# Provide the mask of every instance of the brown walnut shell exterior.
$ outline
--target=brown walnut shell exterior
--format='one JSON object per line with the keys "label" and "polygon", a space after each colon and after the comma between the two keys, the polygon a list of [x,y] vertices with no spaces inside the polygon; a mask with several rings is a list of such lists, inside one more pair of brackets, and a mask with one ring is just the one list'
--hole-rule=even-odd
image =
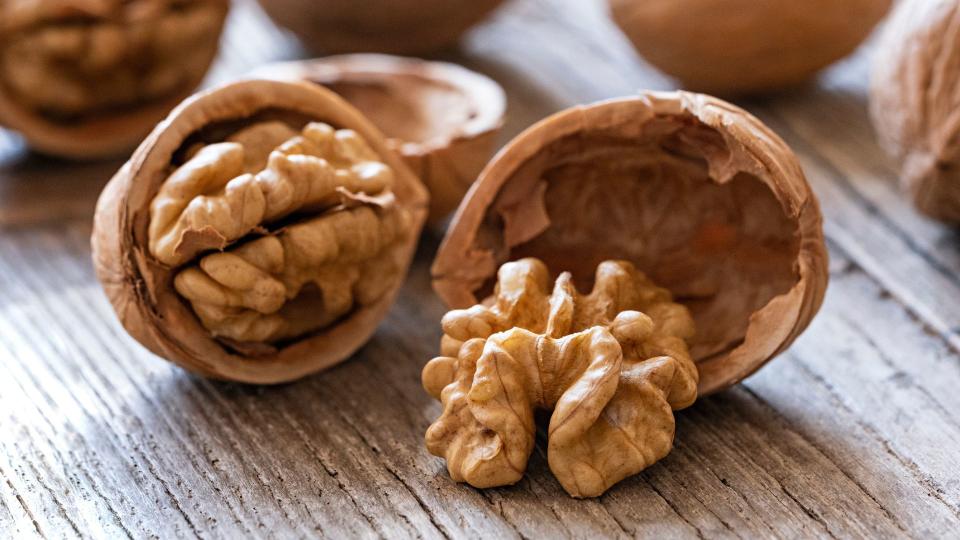
{"label": "brown walnut shell exterior", "polygon": [[781,139],[750,114],[724,101],[697,93],[651,93],[569,109],[541,121],[508,144],[483,172],[456,213],[432,267],[434,289],[451,308],[468,308],[491,294],[497,268],[504,262],[532,256],[542,259],[554,275],[569,270],[584,291],[591,287],[591,274],[601,260],[627,259],[689,307],[698,327],[690,349],[700,372],[699,393],[707,395],[738,383],[788,347],[810,322],[821,305],[829,277],[819,206],[794,154]]}
{"label": "brown walnut shell exterior", "polygon": [[381,0],[360,2],[355,0],[259,0],[261,6],[276,23],[290,30],[299,37],[308,48],[316,52],[329,54],[359,52],[379,52],[397,54],[424,54],[454,45],[468,29],[482,20],[501,4],[504,0]]}
{"label": "brown walnut shell exterior", "polygon": [[960,34],[960,2],[953,0],[909,0],[901,3],[890,19],[877,48],[871,83],[870,110],[875,130],[882,145],[891,157],[897,161],[903,186],[909,193],[916,207],[927,216],[949,222],[960,222],[960,117],[957,113],[960,108]]}
{"label": "brown walnut shell exterior", "polygon": [[283,383],[330,367],[346,359],[369,339],[392,304],[402,281],[375,303],[358,309],[329,328],[291,343],[270,354],[252,358],[229,351],[203,328],[185,301],[172,289],[172,270],[152,258],[146,245],[150,203],[164,180],[173,155],[191,135],[215,123],[247,119],[261,111],[278,111],[357,131],[396,173],[395,192],[399,204],[411,213],[414,225],[403,247],[403,274],[409,266],[427,210],[428,196],[425,189],[397,155],[390,151],[382,135],[362,114],[333,93],[306,83],[248,80],[195,94],[176,108],[160,123],[108,184],[98,202],[92,240],[95,271],[124,328],[146,348],[192,372],[212,378],[260,384]]}
{"label": "brown walnut shell exterior", "polygon": [[[70,122],[52,119],[21,106],[0,86],[0,125],[20,133],[31,147],[45,154],[79,160],[93,160],[123,155],[133,149],[168,112],[197,88],[217,54],[218,46],[214,46],[193,53],[203,55],[201,63],[207,67],[186,84],[182,84],[182,90],[161,99],[145,102],[133,108],[109,114],[97,115]],[[0,20],[0,45],[4,35],[11,35],[21,28],[33,25],[56,25],[60,21],[97,20],[112,21],[115,16],[114,2],[92,2],[80,0],[41,0],[25,10],[33,9],[35,14],[25,17],[13,16],[7,21]],[[222,10],[217,36],[221,32],[229,7],[228,0],[202,0],[207,3],[220,6]],[[0,19],[3,19],[3,9],[0,5]]]}
{"label": "brown walnut shell exterior", "polygon": [[502,88],[492,79],[455,64],[378,54],[349,54],[304,61],[274,64],[255,70],[255,77],[285,80],[303,80],[324,86],[336,92],[366,115],[387,135],[389,145],[398,152],[430,192],[429,223],[438,224],[456,208],[494,152],[506,109],[506,97]]}
{"label": "brown walnut shell exterior", "polygon": [[820,70],[854,51],[889,9],[892,0],[609,0],[613,19],[645,59],[665,73],[680,80],[687,89],[723,95],[754,93],[782,88],[804,82]]}

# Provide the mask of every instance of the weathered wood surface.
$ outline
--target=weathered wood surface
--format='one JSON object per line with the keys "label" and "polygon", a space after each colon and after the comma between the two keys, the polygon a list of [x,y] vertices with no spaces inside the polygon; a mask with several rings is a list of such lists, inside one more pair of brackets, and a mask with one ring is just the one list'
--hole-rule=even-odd
{"label": "weathered wood surface", "polygon": [[[571,500],[550,475],[539,448],[526,478],[515,487],[479,491],[450,482],[442,461],[425,452],[421,435],[440,409],[419,387],[419,368],[436,351],[442,307],[429,289],[428,266],[439,239],[436,233],[425,236],[401,299],[372,342],[346,364],[295,384],[264,389],[196,379],[150,355],[122,332],[92,275],[88,242],[95,195],[119,163],[74,165],[28,154],[14,135],[0,134],[0,537],[428,537],[932,537],[955,536],[960,528],[960,318],[960,242],[955,231],[917,216],[897,190],[894,168],[877,148],[865,113],[866,49],[807,88],[744,103],[793,145],[822,201],[832,258],[832,282],[824,308],[806,335],[788,352],[738,388],[702,401],[679,415],[676,449],[668,458],[595,500]],[[506,137],[564,106],[630,93],[639,87],[670,88],[670,83],[644,65],[611,26],[598,2],[578,0],[517,0],[469,37],[463,49],[443,56],[492,75],[508,89],[511,107]],[[272,27],[249,1],[238,0],[211,83],[228,79],[264,62],[301,54],[294,41]]]}

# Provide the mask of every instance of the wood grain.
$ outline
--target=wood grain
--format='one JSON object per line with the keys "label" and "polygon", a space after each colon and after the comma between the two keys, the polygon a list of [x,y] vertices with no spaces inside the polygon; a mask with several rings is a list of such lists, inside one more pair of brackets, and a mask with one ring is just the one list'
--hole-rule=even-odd
{"label": "wood grain", "polygon": [[[525,538],[948,537],[960,530],[960,419],[960,276],[960,242],[955,231],[917,216],[898,189],[893,165],[878,150],[864,110],[869,46],[808,87],[741,103],[771,125],[797,152],[823,204],[832,259],[832,281],[822,313],[792,349],[742,385],[679,414],[676,448],[668,458],[595,500],[570,500],[550,475],[541,443],[532,459],[528,474],[517,486],[481,491],[450,482],[442,461],[425,452],[421,437],[440,407],[419,388],[419,369],[436,352],[443,309],[429,288],[428,270],[440,233],[427,232],[399,301],[373,340],[346,364],[294,384],[264,388],[211,382],[188,375],[148,354],[122,331],[92,275],[89,250],[90,222],[97,193],[119,163],[73,164],[31,155],[13,134],[0,134],[0,537],[140,537]],[[462,49],[440,55],[491,75],[507,88],[511,106],[504,141],[543,116],[569,105],[628,94],[639,88],[670,88],[672,83],[645,66],[607,20],[600,2],[576,0],[516,0],[468,37]],[[237,0],[210,84],[231,79],[266,61],[302,56],[292,38],[273,27],[250,0]]]}

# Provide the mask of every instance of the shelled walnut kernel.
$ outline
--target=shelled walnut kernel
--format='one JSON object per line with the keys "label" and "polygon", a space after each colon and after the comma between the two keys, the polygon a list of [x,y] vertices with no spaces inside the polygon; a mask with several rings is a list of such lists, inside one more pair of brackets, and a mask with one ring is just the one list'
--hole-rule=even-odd
{"label": "shelled walnut kernel", "polygon": [[423,370],[423,386],[445,406],[442,414],[425,435],[429,452],[445,458],[452,478],[482,488],[513,484],[521,478],[535,441],[535,410],[552,410],[548,431],[547,451],[550,468],[566,491],[576,497],[597,497],[617,482],[644,469],[666,455],[672,446],[675,425],[672,411],[692,405],[697,395],[698,374],[685,341],[694,335],[694,321],[685,307],[673,302],[668,290],[658,287],[626,261],[606,261],[597,268],[593,291],[586,296],[577,292],[570,273],[561,273],[550,293],[548,268],[541,261],[530,258],[504,264],[500,269],[494,297],[484,304],[450,312],[443,318],[443,356],[432,360]]}

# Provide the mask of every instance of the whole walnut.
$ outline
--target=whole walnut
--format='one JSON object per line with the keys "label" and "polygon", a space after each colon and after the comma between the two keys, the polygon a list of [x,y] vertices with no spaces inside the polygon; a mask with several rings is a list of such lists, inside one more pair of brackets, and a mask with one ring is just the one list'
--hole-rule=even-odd
{"label": "whole walnut", "polygon": [[132,149],[168,111],[192,92],[204,76],[217,51],[219,38],[229,5],[227,0],[0,0],[0,124],[20,132],[31,146],[47,154],[86,159],[122,154]]}
{"label": "whole walnut", "polygon": [[665,73],[678,79],[689,89],[717,94],[739,94],[764,91],[798,84],[808,79],[821,69],[854,51],[889,9],[892,0],[609,0],[613,18],[644,58]]}
{"label": "whole walnut", "polygon": [[92,242],[96,272],[125,329],[155,354],[202,375],[251,383],[281,383],[321,370],[347,358],[368,339],[391,305],[407,271],[427,210],[427,193],[421,184],[365,117],[333,93],[310,84],[250,80],[199,93],[182,103],[155,129],[106,187],[98,202]]}
{"label": "whole walnut", "polygon": [[400,54],[422,54],[432,52],[455,44],[468,29],[480,21],[501,4],[502,0],[259,0],[261,6],[276,23],[287,28],[297,35],[309,49],[321,53],[376,52]]}
{"label": "whole walnut", "polygon": [[932,217],[949,222],[960,222],[960,122],[957,117],[960,106],[960,65],[957,54],[960,49],[960,0],[904,0],[892,15],[877,47],[870,96],[870,111],[877,135],[883,146],[899,166],[902,183],[919,210]]}

